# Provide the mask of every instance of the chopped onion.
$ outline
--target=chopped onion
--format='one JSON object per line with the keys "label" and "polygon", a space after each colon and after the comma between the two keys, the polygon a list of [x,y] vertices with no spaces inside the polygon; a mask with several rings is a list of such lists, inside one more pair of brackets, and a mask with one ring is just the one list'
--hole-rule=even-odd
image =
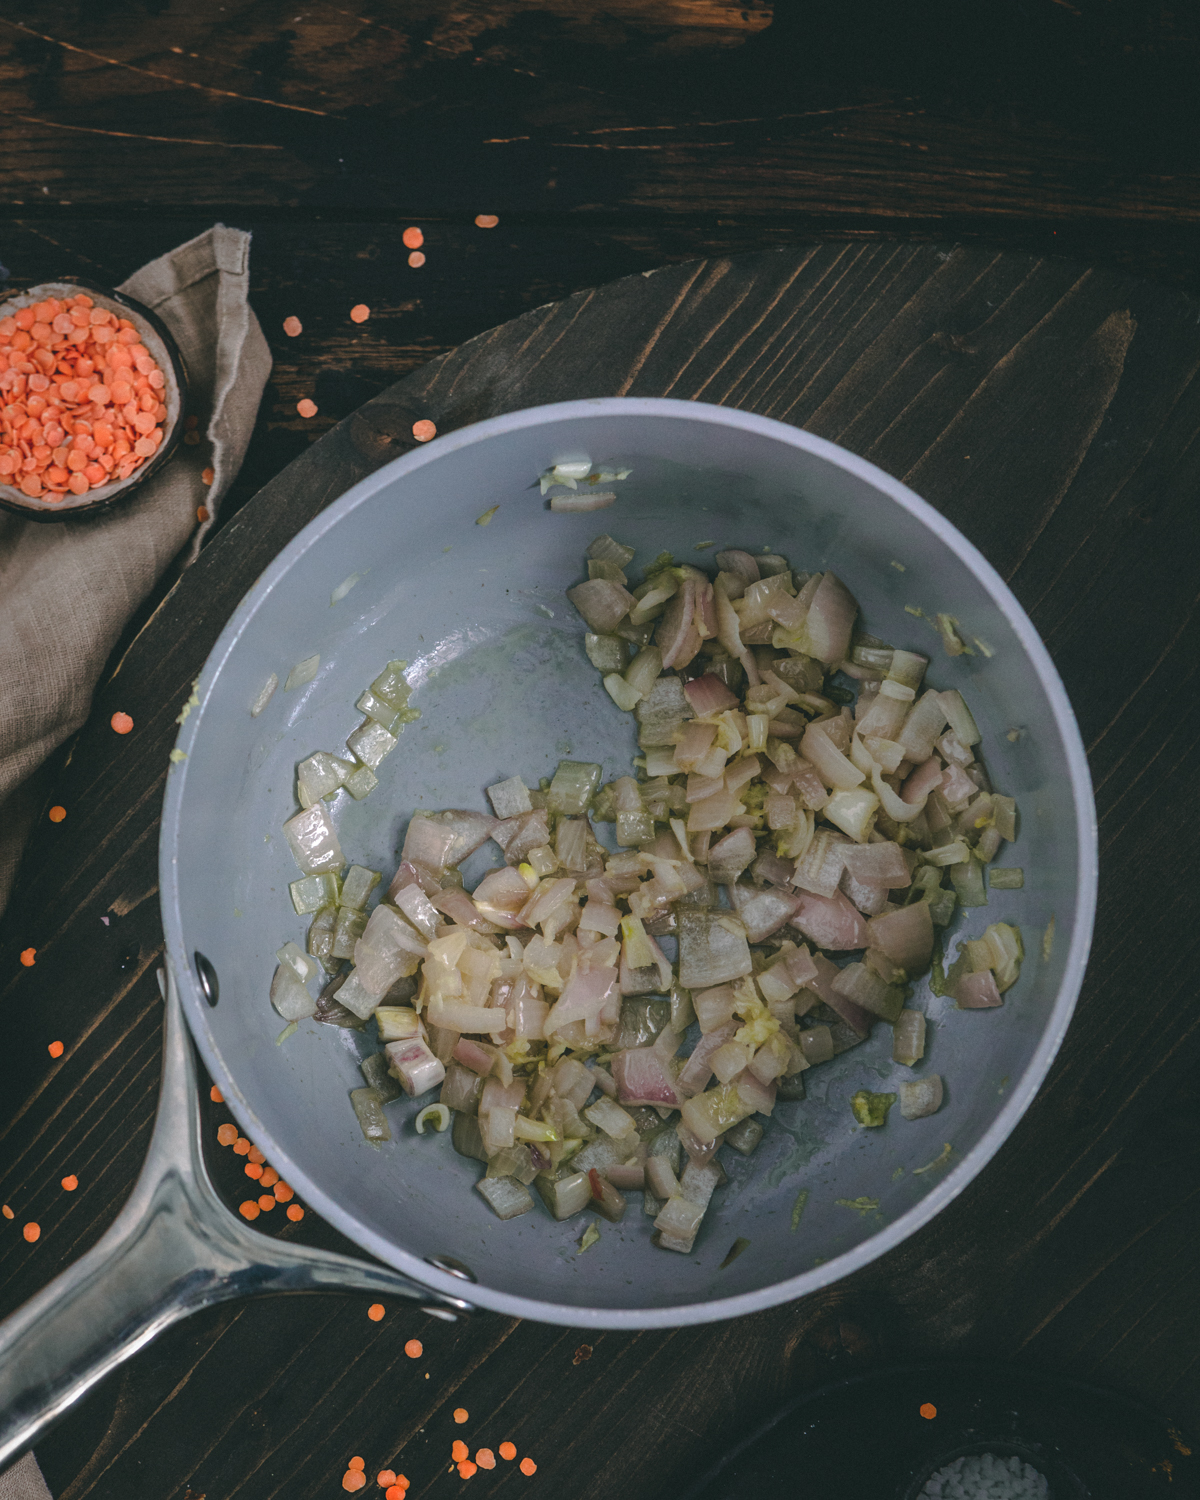
{"label": "chopped onion", "polygon": [[921,1012],[910,1009],[902,1009],[893,1027],[893,1060],[905,1066],[912,1066],[923,1057],[925,1048],[926,1018]]}
{"label": "chopped onion", "polygon": [[943,1084],[940,1076],[935,1074],[915,1080],[901,1083],[899,1093],[900,1110],[903,1118],[910,1120],[921,1118],[933,1114],[940,1108],[943,1101]]}
{"label": "chopped onion", "polygon": [[425,1042],[417,1038],[411,1040],[389,1043],[385,1048],[391,1069],[400,1082],[403,1089],[411,1097],[416,1097],[441,1084],[446,1076],[445,1068]]}
{"label": "chopped onion", "polygon": [[892,841],[886,840],[865,845],[846,846],[842,856],[845,867],[856,879],[892,889],[907,887],[912,881],[912,866],[899,845]]}
{"label": "chopped onion", "polygon": [[284,684],[284,691],[289,691],[306,684],[314,679],[320,667],[320,654],[306,658],[295,665],[290,672]]}
{"label": "chopped onion", "polygon": [[921,973],[931,963],[934,937],[929,905],[922,900],[892,912],[869,919],[866,925],[866,934],[871,946],[879,949],[909,974]]}
{"label": "chopped onion", "polygon": [[875,823],[880,803],[878,796],[862,787],[839,790],[831,795],[823,810],[826,818],[859,843],[865,842]]}
{"label": "chopped onion", "polygon": [[283,826],[292,853],[304,874],[309,875],[338,871],[344,867],[345,861],[333,824],[325,807],[319,803],[288,820]]}
{"label": "chopped onion", "polygon": [[750,553],[734,549],[715,553],[716,564],[721,571],[736,574],[745,586],[758,581],[762,575],[760,569],[758,560]]}
{"label": "chopped onion", "polygon": [[701,638],[696,624],[697,582],[695,577],[688,575],[668,604],[657,633],[662,644],[660,660],[663,667],[684,668],[691,662],[701,645]]}
{"label": "chopped onion", "polygon": [[346,744],[358,761],[372,771],[376,770],[383,759],[397,746],[397,737],[371,718],[366,718],[358,728],[347,737]]}
{"label": "chopped onion", "polygon": [[811,650],[807,653],[830,666],[842,661],[848,653],[853,622],[858,610],[857,603],[841,581],[832,572],[826,572],[821,578],[808,609],[804,628]]}
{"label": "chopped onion", "polygon": [[567,591],[567,596],[592,630],[600,634],[609,634],[637,604],[637,600],[621,586],[610,580],[598,579],[585,582]]}
{"label": "chopped onion", "polygon": [[377,1144],[391,1140],[391,1130],[382,1107],[383,1102],[379,1093],[375,1088],[367,1086],[350,1091],[350,1100],[364,1136],[370,1143]]}
{"label": "chopped onion", "polygon": [[475,1186],[499,1218],[506,1221],[532,1210],[534,1206],[534,1199],[525,1186],[510,1177],[485,1178],[476,1182]]}
{"label": "chopped onion", "polygon": [[278,1012],[286,1021],[294,1021],[316,1014],[317,1004],[291,964],[283,961],[277,968],[271,985],[270,1000]]}
{"label": "chopped onion", "polygon": [[277,688],[279,680],[277,674],[271,673],[251,706],[250,711],[252,717],[257,717],[265,707]]}
{"label": "chopped onion", "polygon": [[635,555],[635,549],[616,542],[610,535],[603,534],[592,540],[585,552],[589,559],[614,563],[623,568],[631,562]]}
{"label": "chopped onion", "polygon": [[[586,581],[568,592],[588,626],[584,649],[617,703],[636,714],[643,780],[621,775],[602,787],[599,764],[563,760],[536,792],[518,775],[488,788],[494,817],[462,809],[412,818],[387,899],[366,915],[377,872],[345,863],[323,800],[343,786],[357,798],[376,785],[374,770],[413,717],[404,662],[391,662],[356,702],[366,719],[346,741],[354,761],[318,751],[299,765],[300,812],[286,827],[304,876],[291,884],[292,904],[312,918],[307,953],[286,943],[271,994],[279,1007],[347,1027],[374,1016],[385,1051],[366,1059],[356,1108],[368,1139],[385,1139],[384,1100],[441,1086],[437,1125],[453,1124],[454,1149],[488,1165],[480,1190],[502,1218],[529,1210],[531,1183],[560,1220],[588,1208],[616,1222],[626,1213],[620,1188],[641,1188],[661,1248],[690,1251],[703,1211],[724,1175],[716,1152],[728,1132],[734,1149],[752,1151],[778,1099],[804,1099],[804,1071],[862,1041],[877,1016],[893,1024],[893,1060],[911,1068],[924,1053],[925,1016],[903,1008],[902,987],[929,967],[935,926],[946,926],[956,906],[984,900],[983,867],[1016,831],[1015,803],[996,794],[973,750],[979,733],[960,694],[921,688],[928,658],[852,632],[858,605],[833,573],[793,575],[783,556],[723,553],[717,582],[664,553],[645,567],[645,583],[626,588],[633,550],[602,536],[590,546]],[[965,1009],[995,1004],[1020,973],[1020,931],[995,923],[955,963],[948,986]],[[571,490],[552,509],[593,509],[601,474],[582,461],[542,476]],[[468,893],[459,866],[490,839],[506,858]],[[902,1111],[915,1119],[940,1104],[940,1080],[917,1079]],[[854,711],[828,677],[841,666],[861,683]],[[303,984],[320,966],[336,977],[314,1003]],[[605,851],[590,822],[614,822],[618,853]],[[693,1018],[702,1034],[689,1055],[677,1055]],[[654,939],[678,937],[677,968]],[[991,884],[1014,887],[1021,873],[997,870]],[[841,969],[828,953],[861,953]],[[731,910],[715,905],[718,885],[726,889]]]}
{"label": "chopped onion", "polygon": [[798,897],[799,904],[791,920],[795,926],[821,948],[836,951],[861,949],[867,946],[867,926],[862,916],[841,891],[835,891],[832,896],[826,897],[802,890]]}
{"label": "chopped onion", "polygon": [[805,732],[801,744],[803,755],[814,768],[826,786],[844,789],[849,789],[859,786],[864,779],[864,773],[836,748],[821,725],[811,724]]}
{"label": "chopped onion", "polygon": [[451,1111],[444,1103],[435,1103],[427,1106],[419,1112],[414,1122],[417,1134],[424,1134],[427,1127],[432,1127],[437,1133],[444,1133],[449,1127],[451,1123]]}
{"label": "chopped onion", "polygon": [[550,498],[550,510],[557,512],[583,512],[594,511],[612,505],[617,498],[616,491],[586,491],[567,495],[557,494]]}
{"label": "chopped onion", "polygon": [[708,861],[710,879],[719,884],[732,885],[746,868],[753,862],[756,852],[754,836],[749,828],[738,828],[710,847]]}

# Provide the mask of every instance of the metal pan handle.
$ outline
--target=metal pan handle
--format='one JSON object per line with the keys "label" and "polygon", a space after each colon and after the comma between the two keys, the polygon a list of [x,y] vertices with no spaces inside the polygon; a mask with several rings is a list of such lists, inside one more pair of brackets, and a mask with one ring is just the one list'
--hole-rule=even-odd
{"label": "metal pan handle", "polygon": [[203,1163],[194,1058],[175,987],[168,970],[164,1034],[164,1064],[156,1122],[147,1158],[130,1198],[107,1233],[90,1251],[0,1325],[0,1469],[27,1448],[105,1376],[170,1325],[201,1308],[238,1297],[273,1292],[361,1291],[408,1298],[430,1315],[450,1320],[474,1311],[470,1303],[427,1288],[386,1267],[269,1238],[253,1231],[217,1198]]}

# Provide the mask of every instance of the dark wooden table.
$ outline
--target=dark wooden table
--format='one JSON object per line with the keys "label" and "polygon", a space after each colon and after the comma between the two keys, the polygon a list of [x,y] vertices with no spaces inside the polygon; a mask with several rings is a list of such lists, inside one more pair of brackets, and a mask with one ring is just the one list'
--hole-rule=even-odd
{"label": "dark wooden table", "polygon": [[[71,5],[38,3],[0,24],[0,103],[6,138],[0,257],[17,285],[71,272],[110,282],[217,218],[254,229],[254,301],[277,361],[242,479],[202,560],[129,628],[78,743],[55,758],[47,788],[69,819],[39,826],[1,930],[0,1195],[19,1215],[0,1232],[0,1313],[9,1310],[97,1239],[125,1197],[148,1139],[158,1070],[156,822],[173,720],[210,642],[256,572],[333,495],[303,482],[317,460],[347,482],[406,449],[413,418],[432,415],[442,431],[513,406],[592,392],[664,393],[745,404],[832,437],[906,479],[962,528],[1006,575],[1048,643],[1077,707],[1097,786],[1105,867],[1096,948],[1077,1017],[1048,1085],[984,1178],[896,1253],[817,1298],[737,1322],[668,1334],[582,1336],[490,1317],[450,1330],[397,1307],[375,1325],[357,1299],[280,1300],[216,1310],[172,1330],[87,1401],[38,1450],[55,1497],[331,1496],[350,1454],[405,1471],[423,1494],[460,1485],[446,1470],[454,1406],[469,1408],[472,1445],[512,1437],[558,1494],[667,1496],[784,1395],[887,1360],[967,1354],[1014,1358],[1122,1387],[1200,1429],[1196,1104],[1195,929],[1189,875],[1197,764],[1197,484],[1200,255],[1194,14],[1051,0],[1008,14],[860,3],[831,10],[662,0],[640,5],[379,5],[367,12],[233,4],[211,16],[148,0],[86,19]],[[427,264],[411,269],[399,236],[408,223],[424,228]],[[117,706],[134,714],[139,734],[117,743],[104,726]],[[213,1173],[236,1202],[241,1168],[220,1152]],[[313,1215],[281,1232],[339,1244]],[[773,387],[757,377],[784,346],[787,376]],[[521,322],[458,354],[465,339],[522,315]],[[15,1232],[27,1217],[44,1226],[36,1247]],[[321,407],[310,423],[294,413],[302,394]],[[526,1484],[512,1469],[473,1482]]]}

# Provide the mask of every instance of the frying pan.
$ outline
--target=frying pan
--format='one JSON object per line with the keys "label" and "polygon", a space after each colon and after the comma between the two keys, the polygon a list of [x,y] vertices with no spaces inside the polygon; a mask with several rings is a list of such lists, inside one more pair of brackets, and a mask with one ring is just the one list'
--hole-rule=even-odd
{"label": "frying pan", "polygon": [[[745,412],[685,401],[628,398],[579,401],[516,412],[452,433],[382,468],[332,504],[284,549],[239,606],[206,662],[168,781],[161,831],[160,880],[167,947],[167,1060],[158,1128],[144,1175],[115,1227],[91,1253],[0,1327],[0,1461],[16,1452],[119,1361],[194,1307],[247,1292],[351,1287],[406,1296],[449,1318],[476,1307],[589,1329],[664,1327],[741,1315],[813,1292],[877,1258],[930,1220],[986,1165],[1029,1105],[1062,1040],[1082,981],[1095,907],[1097,852],[1094,810],[1083,746],[1062,684],[1030,621],[988,562],[926,503],[869,463],[800,430]],[[1024,889],[1000,891],[954,926],[975,935],[995,919],[1020,925],[1027,956],[1000,1010],[961,1012],[921,983],[912,1002],[928,1012],[931,1044],[915,1074],[940,1073],[947,1097],[936,1116],[856,1131],[847,1101],[857,1088],[894,1089],[888,1027],[810,1074],[807,1100],[779,1106],[756,1153],[730,1162],[691,1256],[656,1250],[638,1202],[581,1257],[579,1218],[556,1224],[541,1210],[501,1223],[473,1187],[479,1164],[454,1155],[447,1137],[415,1134],[413,1100],[388,1105],[393,1141],[376,1150],[363,1139],[347,1098],[373,1039],[307,1021],[284,1045],[267,995],[279,945],[304,938],[286,889],[297,873],[280,826],[294,812],[295,763],[318,749],[338,750],[359,719],[353,702],[389,659],[405,658],[421,719],[408,727],[362,803],[341,794],[334,810],[347,860],[391,874],[413,811],[485,806],[484,787],[516,774],[533,786],[563,758],[603,762],[605,780],[627,772],[635,749],[633,720],[613,706],[583,652],[583,626],[563,595],[582,575],[586,544],[602,530],[637,548],[639,562],[665,551],[701,563],[711,545],[781,552],[800,570],[833,569],[855,593],[870,633],[931,656],[930,682],[963,691],[978,722],[994,784],[1017,799],[1022,820],[1010,862],[1025,868]],[[240,1125],[302,1198],[382,1265],[295,1248],[254,1233],[220,1203],[203,1173],[190,1057],[178,1011]],[[600,514],[551,513],[536,480],[552,464],[579,460],[633,471]],[[265,680],[319,654],[317,676],[250,715]],[[939,610],[957,617],[971,654],[944,656],[930,621]],[[497,856],[489,843],[463,869],[469,887]],[[726,1268],[720,1264],[737,1238],[750,1246]]]}

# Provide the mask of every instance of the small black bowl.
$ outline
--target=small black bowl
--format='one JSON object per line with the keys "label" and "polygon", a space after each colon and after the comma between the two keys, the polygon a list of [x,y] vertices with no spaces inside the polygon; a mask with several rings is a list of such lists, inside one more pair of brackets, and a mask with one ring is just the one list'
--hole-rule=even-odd
{"label": "small black bowl", "polygon": [[60,298],[85,293],[97,304],[132,322],[165,377],[164,400],[168,413],[162,424],[164,435],[158,450],[126,479],[93,488],[81,496],[68,495],[58,502],[25,495],[15,485],[0,481],[0,507],[33,521],[46,522],[95,516],[120,503],[168,463],[183,436],[188,377],[178,346],[163,321],[150,309],[128,295],[75,278],[64,278],[41,284],[6,298],[0,305],[0,319],[51,296]]}

